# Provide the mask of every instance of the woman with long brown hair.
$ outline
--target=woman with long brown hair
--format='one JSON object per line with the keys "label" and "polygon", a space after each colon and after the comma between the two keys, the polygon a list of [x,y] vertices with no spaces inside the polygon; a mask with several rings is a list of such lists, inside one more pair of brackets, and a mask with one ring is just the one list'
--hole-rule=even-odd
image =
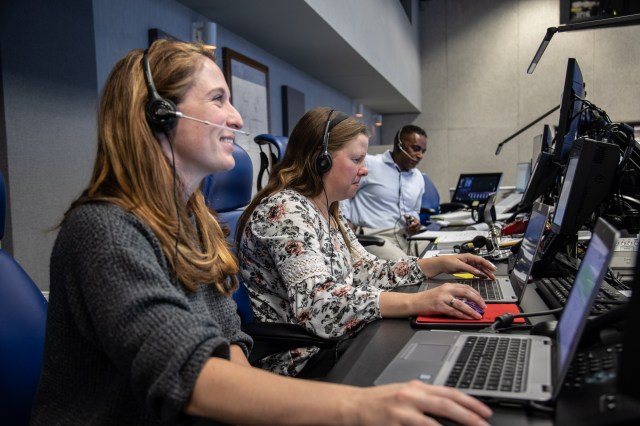
{"label": "woman with long brown hair", "polygon": [[[432,290],[416,293],[403,293],[386,291],[404,285],[419,284],[426,278],[442,273],[465,272],[494,278],[494,265],[479,256],[465,254],[427,259],[411,257],[390,261],[380,259],[365,250],[357,240],[339,209],[339,201],[353,197],[357,190],[360,179],[368,173],[364,160],[368,149],[368,132],[362,122],[343,113],[322,107],[309,110],[297,123],[290,136],[284,157],[271,173],[268,183],[254,198],[241,217],[238,226],[238,249],[241,272],[251,297],[254,312],[258,320],[299,324],[318,336],[329,339],[341,339],[351,336],[369,322],[386,317],[407,317],[419,314],[444,314],[467,319],[478,319],[481,315],[459,299],[466,298],[484,308],[482,297],[470,286],[461,284],[446,284]],[[270,356],[261,361],[261,367],[280,374],[312,377],[323,376],[336,360],[336,351],[309,347]]]}

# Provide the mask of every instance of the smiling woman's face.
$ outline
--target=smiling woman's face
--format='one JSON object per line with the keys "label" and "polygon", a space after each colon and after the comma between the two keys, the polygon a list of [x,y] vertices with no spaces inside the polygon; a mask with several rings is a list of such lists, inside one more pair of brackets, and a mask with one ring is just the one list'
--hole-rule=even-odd
{"label": "smiling woman's face", "polygon": [[[172,143],[175,159],[176,168],[179,172],[187,187],[197,187],[203,178],[210,174],[225,171],[230,169],[236,164],[232,155],[235,133],[231,130],[217,127],[186,119],[179,119]],[[211,60],[203,58],[203,64],[194,80],[194,84],[189,89],[177,107],[178,110],[188,116],[233,128],[240,128],[244,125],[241,116],[230,102],[230,93],[222,72],[218,66]]]}

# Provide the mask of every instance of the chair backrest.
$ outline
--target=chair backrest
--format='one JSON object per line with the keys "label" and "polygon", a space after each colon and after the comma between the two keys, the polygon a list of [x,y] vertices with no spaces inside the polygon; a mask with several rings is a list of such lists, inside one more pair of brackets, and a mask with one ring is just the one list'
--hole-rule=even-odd
{"label": "chair backrest", "polygon": [[231,238],[233,238],[236,225],[243,208],[249,204],[252,195],[253,177],[253,170],[250,155],[240,146],[234,143],[234,149],[233,156],[235,161],[235,165],[232,169],[225,172],[213,174],[206,177],[203,186],[203,193],[208,206],[217,211],[221,220],[228,225],[232,232]]}
{"label": "chair backrest", "polygon": [[[207,176],[203,184],[203,193],[208,206],[216,211],[221,222],[226,224],[230,230],[229,241],[234,248],[234,240],[238,220],[244,209],[251,201],[253,182],[253,171],[251,159],[246,151],[235,143],[233,155],[235,162],[235,167],[228,171]],[[253,322],[253,313],[248,292],[241,281],[240,286],[233,296],[238,308],[238,312],[244,325]]]}
{"label": "chair backrest", "polygon": [[[432,181],[427,174],[423,173],[423,175],[425,190],[422,198],[421,207],[423,210],[420,215],[420,219],[422,224],[426,224],[431,214],[436,214],[440,212],[440,197],[437,189]],[[435,213],[428,213],[423,211],[425,210],[430,210]]]}
{"label": "chair backrest", "polygon": [[[281,160],[287,147],[288,137],[284,136],[279,136],[271,134],[260,134],[254,138],[254,142],[258,144],[260,149],[260,156],[261,160],[260,169],[257,178],[257,188],[258,190],[262,189],[262,185],[264,174],[271,167]],[[270,155],[268,156],[262,149],[263,145],[267,147]]]}
{"label": "chair backrest", "polygon": [[[0,388],[0,418],[3,422],[8,419],[10,424],[28,424],[34,395],[41,372],[47,310],[47,302],[38,287],[10,254],[0,247]],[[4,228],[4,209],[6,205],[4,181],[0,172],[0,193],[3,222]]]}

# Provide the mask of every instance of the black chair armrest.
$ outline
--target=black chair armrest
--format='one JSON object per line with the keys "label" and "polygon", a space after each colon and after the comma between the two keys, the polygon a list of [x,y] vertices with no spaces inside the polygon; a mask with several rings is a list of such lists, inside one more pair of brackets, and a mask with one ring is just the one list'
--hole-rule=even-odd
{"label": "black chair armrest", "polygon": [[451,202],[449,203],[444,203],[440,204],[440,212],[442,213],[453,212],[453,211],[469,209],[469,206],[463,203],[455,202]]}
{"label": "black chair armrest", "polygon": [[427,208],[423,207],[420,209],[420,213],[423,214],[436,214],[437,212],[436,210],[432,208]]}
{"label": "black chair armrest", "polygon": [[331,348],[337,344],[338,340],[332,340],[326,339],[316,336],[297,324],[281,323],[256,322],[242,325],[242,330],[246,333],[251,336],[254,341],[254,346],[249,357],[249,361],[252,365],[257,361],[267,356],[298,348],[309,347]]}
{"label": "black chair armrest", "polygon": [[356,235],[358,240],[362,246],[369,246],[371,245],[382,246],[385,244],[385,240],[381,237],[372,235],[366,235],[358,234]]}

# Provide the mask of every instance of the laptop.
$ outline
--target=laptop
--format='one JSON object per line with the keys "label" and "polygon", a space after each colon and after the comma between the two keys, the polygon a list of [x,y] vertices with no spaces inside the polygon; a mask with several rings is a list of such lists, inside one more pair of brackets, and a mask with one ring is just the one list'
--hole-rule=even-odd
{"label": "laptop", "polygon": [[[557,325],[555,340],[545,336],[529,335],[513,335],[451,331],[417,331],[374,382],[378,385],[417,379],[430,384],[450,386],[477,397],[507,402],[544,401],[555,400],[559,392],[583,332],[588,315],[613,253],[613,249],[618,232],[601,218],[596,223],[593,236],[578,271],[564,311]],[[506,378],[493,369],[505,367],[512,373]],[[478,371],[486,370],[486,374],[472,371],[473,364],[480,367]],[[503,358],[489,356],[493,348],[497,348],[496,354]],[[476,355],[478,348],[482,355]]]}
{"label": "laptop", "polygon": [[481,204],[485,204],[491,193],[497,192],[502,175],[502,172],[496,173],[484,173],[460,174],[457,185],[451,198],[451,202],[463,203],[469,206],[476,200]]}
{"label": "laptop", "polygon": [[471,285],[481,294],[486,303],[519,303],[522,297],[540,246],[540,242],[546,225],[550,210],[548,205],[541,203],[535,203],[521,244],[515,259],[515,264],[509,276],[497,276],[495,280],[487,279],[426,280],[419,286],[419,291],[435,288],[447,282],[456,282]]}

